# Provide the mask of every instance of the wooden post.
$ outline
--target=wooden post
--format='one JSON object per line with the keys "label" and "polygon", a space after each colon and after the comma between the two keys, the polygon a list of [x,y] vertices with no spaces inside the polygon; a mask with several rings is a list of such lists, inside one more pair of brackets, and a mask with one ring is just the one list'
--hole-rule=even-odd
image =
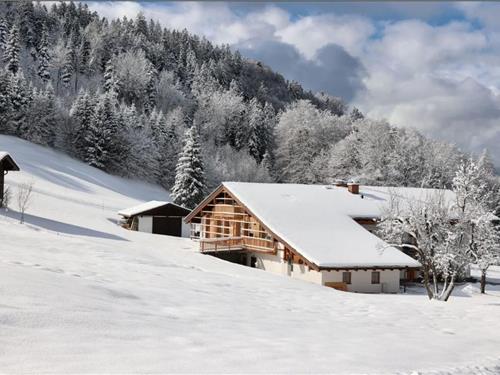
{"label": "wooden post", "polygon": [[[0,168],[0,207],[3,207],[4,191],[4,172],[3,168]],[[1,161],[0,164],[1,166]]]}

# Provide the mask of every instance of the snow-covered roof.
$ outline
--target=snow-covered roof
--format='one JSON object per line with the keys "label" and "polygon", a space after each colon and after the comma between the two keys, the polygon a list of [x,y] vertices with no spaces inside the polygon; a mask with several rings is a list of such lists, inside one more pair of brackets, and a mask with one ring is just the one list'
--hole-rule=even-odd
{"label": "snow-covered roof", "polygon": [[124,217],[129,217],[137,215],[147,211],[151,210],[167,205],[171,205],[179,207],[183,209],[185,209],[184,208],[175,204],[171,202],[165,201],[159,201],[153,200],[130,208],[124,209],[118,212],[118,214]]}
{"label": "snow-covered roof", "polygon": [[[223,186],[227,189],[273,232],[310,261],[321,267],[408,267],[419,267],[419,262],[393,247],[384,247],[384,242],[354,221],[353,218],[380,218],[384,205],[389,203],[391,194],[409,200],[424,199],[427,195],[440,191],[434,189],[400,188],[360,186],[360,194],[352,194],[344,187],[317,185],[249,183],[235,182],[224,182]],[[443,191],[447,199],[451,198],[451,191]]]}
{"label": "snow-covered roof", "polygon": [[2,151],[0,151],[0,162],[4,160],[6,158],[11,165],[9,169],[8,167],[8,170],[12,170],[17,171],[19,170],[19,168],[13,159],[8,152]]}

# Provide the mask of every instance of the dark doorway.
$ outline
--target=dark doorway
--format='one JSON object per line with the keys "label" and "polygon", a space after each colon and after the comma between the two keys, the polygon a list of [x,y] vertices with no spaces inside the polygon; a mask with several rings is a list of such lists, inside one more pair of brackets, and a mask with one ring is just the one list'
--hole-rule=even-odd
{"label": "dark doorway", "polygon": [[153,217],[153,233],[158,234],[168,235],[181,237],[182,233],[182,225],[181,218],[173,217]]}
{"label": "dark doorway", "polygon": [[253,268],[256,268],[257,258],[253,256],[251,258],[251,262],[250,266]]}

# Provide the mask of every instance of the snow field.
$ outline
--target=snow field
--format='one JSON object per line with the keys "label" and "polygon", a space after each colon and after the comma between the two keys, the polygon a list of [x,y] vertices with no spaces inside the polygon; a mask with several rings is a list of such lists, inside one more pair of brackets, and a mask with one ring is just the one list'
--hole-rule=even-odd
{"label": "snow field", "polygon": [[153,199],[168,200],[168,194],[159,188],[110,176],[55,152],[10,137],[0,136],[0,150],[10,151],[23,172],[7,174],[6,181],[14,189],[22,181],[33,180],[35,193],[24,225],[19,224],[15,210],[0,214],[0,372],[80,372],[244,372],[413,373],[500,373],[500,296],[498,292],[479,296],[473,286],[460,288],[448,303],[430,302],[422,295],[372,295],[350,294],[240,266],[197,253],[196,244],[186,239],[126,231],[115,224],[117,210]]}

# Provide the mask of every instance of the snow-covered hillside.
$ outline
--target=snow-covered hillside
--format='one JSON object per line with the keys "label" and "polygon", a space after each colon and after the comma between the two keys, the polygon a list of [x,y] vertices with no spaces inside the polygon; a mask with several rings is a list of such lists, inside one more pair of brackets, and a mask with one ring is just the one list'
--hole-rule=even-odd
{"label": "snow-covered hillside", "polygon": [[0,372],[263,372],[408,373],[415,371],[441,373],[500,373],[500,294],[479,296],[471,286],[460,288],[449,303],[429,302],[424,295],[372,295],[350,294],[228,263],[196,252],[196,244],[189,240],[127,231],[116,225],[116,211],[146,200],[168,200],[167,192],[154,186],[113,177],[53,151],[8,136],[0,136],[0,149],[10,152],[23,171],[6,175],[6,183],[15,191],[17,185],[25,181],[34,181],[34,197],[24,225],[19,224],[16,209],[0,213]]}

